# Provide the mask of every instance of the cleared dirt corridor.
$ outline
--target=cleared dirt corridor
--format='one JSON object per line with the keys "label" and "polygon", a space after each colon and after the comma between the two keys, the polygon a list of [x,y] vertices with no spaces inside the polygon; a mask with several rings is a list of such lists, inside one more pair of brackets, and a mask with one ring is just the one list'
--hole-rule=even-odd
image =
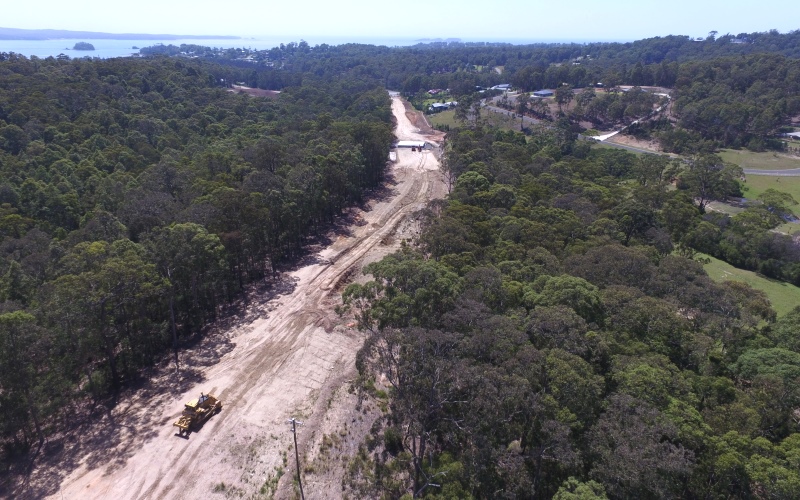
{"label": "cleared dirt corridor", "polygon": [[[181,355],[183,370],[178,376],[166,366],[156,375],[164,385],[171,384],[172,394],[164,394],[155,383],[124,400],[104,419],[103,430],[78,438],[70,450],[61,451],[70,459],[59,464],[43,462],[20,493],[33,498],[44,491],[59,499],[106,499],[238,497],[254,498],[276,490],[275,498],[293,497],[294,460],[287,418],[295,416],[306,423],[298,432],[301,457],[307,455],[318,440],[318,429],[324,420],[329,427],[353,420],[348,405],[330,403],[355,375],[354,358],[364,336],[334,312],[345,280],[357,278],[364,263],[373,261],[397,249],[401,239],[412,237],[416,230],[411,215],[431,199],[444,196],[445,190],[436,156],[431,151],[417,152],[400,148],[384,196],[369,203],[366,211],[356,210],[351,214],[355,222],[348,230],[332,237],[333,243],[310,257],[296,270],[281,277],[282,291],[269,297],[251,297],[246,320],[221,327],[192,350]],[[201,391],[215,394],[223,403],[222,411],[186,439],[177,437],[171,424],[181,412],[184,402],[199,395]],[[409,113],[398,96],[392,96],[392,108],[398,124],[396,134],[399,140],[439,141],[442,136],[424,135],[409,120]],[[323,496],[337,499],[341,483],[333,480]],[[193,363],[204,356],[213,361]]]}

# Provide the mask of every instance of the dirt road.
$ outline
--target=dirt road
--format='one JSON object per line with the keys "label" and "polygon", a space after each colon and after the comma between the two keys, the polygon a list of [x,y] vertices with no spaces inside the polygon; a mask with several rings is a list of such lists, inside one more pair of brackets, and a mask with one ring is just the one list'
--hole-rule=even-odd
{"label": "dirt road", "polygon": [[[27,497],[47,493],[53,498],[77,499],[202,498],[214,493],[230,497],[259,498],[277,490],[276,498],[292,497],[293,454],[287,418],[294,416],[306,422],[299,432],[301,456],[311,457],[322,436],[321,425],[331,429],[357,421],[343,388],[354,375],[354,357],[363,340],[362,334],[352,329],[350,321],[339,318],[333,310],[338,302],[342,283],[359,274],[363,262],[375,260],[397,248],[401,239],[411,237],[416,229],[409,216],[431,198],[444,196],[445,189],[434,153],[402,150],[391,168],[393,180],[387,184],[387,195],[371,203],[367,210],[352,214],[356,223],[298,269],[283,278],[283,294],[271,299],[252,297],[249,320],[213,335],[192,351],[182,354],[184,364],[194,365],[195,370],[185,370],[172,386],[172,394],[161,394],[156,383],[120,403],[95,430],[54,452],[61,457],[61,470],[37,470],[22,493]],[[183,403],[202,392],[214,393],[224,402],[223,410],[187,439],[178,438],[171,424],[181,412]],[[392,108],[398,123],[397,139],[434,141],[442,137],[425,136],[412,124],[400,99],[393,95]],[[315,485],[328,498],[338,498],[340,482],[330,478],[331,486]],[[170,385],[170,373],[162,373],[162,385]]]}

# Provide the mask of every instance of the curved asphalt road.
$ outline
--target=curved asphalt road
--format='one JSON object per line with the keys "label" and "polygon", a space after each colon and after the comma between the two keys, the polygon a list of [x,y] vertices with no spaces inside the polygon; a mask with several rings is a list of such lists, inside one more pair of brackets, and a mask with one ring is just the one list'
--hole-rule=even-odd
{"label": "curved asphalt road", "polygon": [[[795,169],[773,170],[747,169],[743,169],[743,173],[747,175],[780,176],[778,177],[800,177],[800,168]],[[650,154],[660,154],[652,151],[616,143],[605,141],[596,141],[602,144],[616,148],[628,150],[635,153]],[[484,108],[492,112],[503,114],[516,118],[521,118],[516,113],[488,104],[484,103]],[[528,124],[534,124],[541,123],[542,121],[525,116],[522,121]],[[579,138],[585,140],[596,140],[596,138],[585,136],[579,133]]]}
{"label": "curved asphalt road", "polygon": [[[635,153],[650,154],[660,154],[653,151],[616,143],[605,141],[597,141],[595,137],[578,134],[578,139],[592,141],[612,147],[622,149],[628,150]],[[483,108],[492,112],[506,115],[516,119],[520,119],[519,115],[513,112],[495,106],[484,104]],[[525,116],[523,121],[527,124],[531,125],[543,123],[543,120],[536,119]],[[795,175],[800,175],[800,171],[799,173]]]}

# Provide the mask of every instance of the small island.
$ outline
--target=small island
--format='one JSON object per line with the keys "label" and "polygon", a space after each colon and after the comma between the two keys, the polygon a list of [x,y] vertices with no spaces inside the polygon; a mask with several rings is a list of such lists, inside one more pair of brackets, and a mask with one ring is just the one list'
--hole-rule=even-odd
{"label": "small island", "polygon": [[74,45],[73,50],[93,51],[95,48],[91,43],[83,42],[79,42]]}

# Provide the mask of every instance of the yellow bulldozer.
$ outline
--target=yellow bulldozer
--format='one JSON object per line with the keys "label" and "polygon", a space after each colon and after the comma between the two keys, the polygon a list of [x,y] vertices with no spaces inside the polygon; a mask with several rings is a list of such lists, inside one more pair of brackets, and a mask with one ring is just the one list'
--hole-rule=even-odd
{"label": "yellow bulldozer", "polygon": [[193,399],[186,404],[180,417],[173,425],[179,428],[178,435],[180,436],[187,435],[206,421],[214,414],[220,411],[222,407],[222,402],[212,395],[201,393],[199,398]]}

